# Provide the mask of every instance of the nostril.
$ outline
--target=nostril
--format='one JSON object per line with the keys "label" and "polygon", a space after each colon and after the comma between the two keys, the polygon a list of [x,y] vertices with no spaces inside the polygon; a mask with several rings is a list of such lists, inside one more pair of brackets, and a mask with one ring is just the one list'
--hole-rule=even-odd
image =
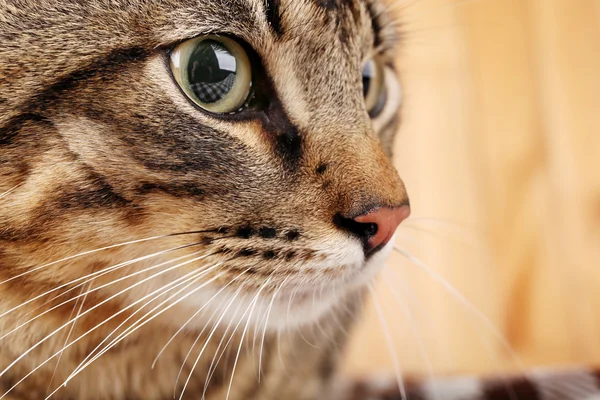
{"label": "nostril", "polygon": [[410,208],[406,205],[398,207],[381,207],[375,208],[368,212],[353,218],[346,218],[339,214],[334,218],[334,222],[341,228],[355,235],[362,240],[366,255],[370,255],[382,248],[390,241],[400,223],[410,216]]}
{"label": "nostril", "polygon": [[338,213],[334,217],[334,224],[339,228],[344,230],[352,234],[360,239],[364,243],[365,249],[368,245],[368,242],[372,237],[376,235],[379,229],[377,223],[371,222],[358,222],[352,218],[347,218]]}
{"label": "nostril", "polygon": [[358,223],[360,229],[362,229],[362,232],[361,232],[364,237],[369,238],[375,235],[378,231],[378,225],[374,223]]}

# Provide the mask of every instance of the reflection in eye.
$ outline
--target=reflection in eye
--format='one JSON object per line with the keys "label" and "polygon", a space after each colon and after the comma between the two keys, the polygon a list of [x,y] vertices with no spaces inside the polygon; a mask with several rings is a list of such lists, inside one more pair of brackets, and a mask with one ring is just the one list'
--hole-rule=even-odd
{"label": "reflection in eye", "polygon": [[231,90],[235,84],[237,67],[237,63],[235,58],[224,46],[217,42],[210,40],[206,40],[199,44],[191,55],[188,67],[188,75],[191,88],[201,102],[206,103],[215,103],[222,100]]}
{"label": "reflection in eye", "polygon": [[226,37],[206,36],[187,41],[178,46],[171,54],[171,68],[178,83],[191,100],[206,110],[221,113],[231,112],[239,110],[248,98],[252,81],[252,77],[250,61],[242,47],[233,40]]}
{"label": "reflection in eye", "polygon": [[374,118],[378,116],[384,108],[387,100],[387,93],[385,89],[384,72],[382,64],[377,58],[373,58],[366,63],[362,71],[363,93],[365,100],[365,104],[371,118]]}

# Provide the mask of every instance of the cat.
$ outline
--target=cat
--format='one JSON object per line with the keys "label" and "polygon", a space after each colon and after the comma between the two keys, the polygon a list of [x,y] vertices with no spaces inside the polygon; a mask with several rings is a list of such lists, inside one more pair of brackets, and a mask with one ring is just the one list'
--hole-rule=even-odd
{"label": "cat", "polygon": [[394,229],[409,214],[408,195],[390,160],[399,104],[399,84],[392,65],[396,35],[384,5],[374,1],[182,0],[10,1],[2,2],[0,29],[1,194],[0,228],[1,320],[0,361],[2,390],[12,398],[105,399],[166,399],[183,394],[183,398],[278,399],[312,399],[325,394],[344,340],[342,330],[350,326],[366,285],[389,250]]}
{"label": "cat", "polygon": [[0,0],[0,398],[17,400],[36,399],[261,399],[401,398],[404,394],[393,379],[382,385],[339,383],[335,372],[347,335],[359,313],[366,288],[392,247],[394,230],[410,213],[409,196],[391,161],[393,141],[400,121],[401,89],[394,63],[399,34],[385,3],[371,0]]}

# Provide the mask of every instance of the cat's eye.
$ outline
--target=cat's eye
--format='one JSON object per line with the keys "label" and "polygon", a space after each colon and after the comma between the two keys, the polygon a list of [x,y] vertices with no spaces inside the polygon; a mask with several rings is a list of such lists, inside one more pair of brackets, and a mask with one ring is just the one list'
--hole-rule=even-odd
{"label": "cat's eye", "polygon": [[380,114],[384,107],[387,100],[387,95],[385,87],[384,74],[384,68],[380,60],[376,58],[372,58],[365,65],[362,72],[363,87],[363,91],[366,107],[369,115],[373,118]]}
{"label": "cat's eye", "polygon": [[174,78],[188,97],[199,106],[208,111],[216,113],[229,113],[237,111],[244,106],[250,93],[252,84],[252,74],[251,63],[245,50],[239,43],[227,37],[212,35],[208,35],[186,41],[177,46],[171,53],[171,67]]}

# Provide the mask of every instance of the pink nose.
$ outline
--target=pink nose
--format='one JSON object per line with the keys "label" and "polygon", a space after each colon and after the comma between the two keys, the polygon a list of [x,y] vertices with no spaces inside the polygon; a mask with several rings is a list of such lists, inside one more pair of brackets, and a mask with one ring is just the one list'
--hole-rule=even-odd
{"label": "pink nose", "polygon": [[367,239],[367,254],[370,254],[380,249],[388,243],[392,238],[396,230],[401,223],[410,216],[410,207],[406,205],[392,208],[388,207],[381,207],[373,210],[367,213],[354,218],[354,221],[360,224],[371,224],[374,228]]}

